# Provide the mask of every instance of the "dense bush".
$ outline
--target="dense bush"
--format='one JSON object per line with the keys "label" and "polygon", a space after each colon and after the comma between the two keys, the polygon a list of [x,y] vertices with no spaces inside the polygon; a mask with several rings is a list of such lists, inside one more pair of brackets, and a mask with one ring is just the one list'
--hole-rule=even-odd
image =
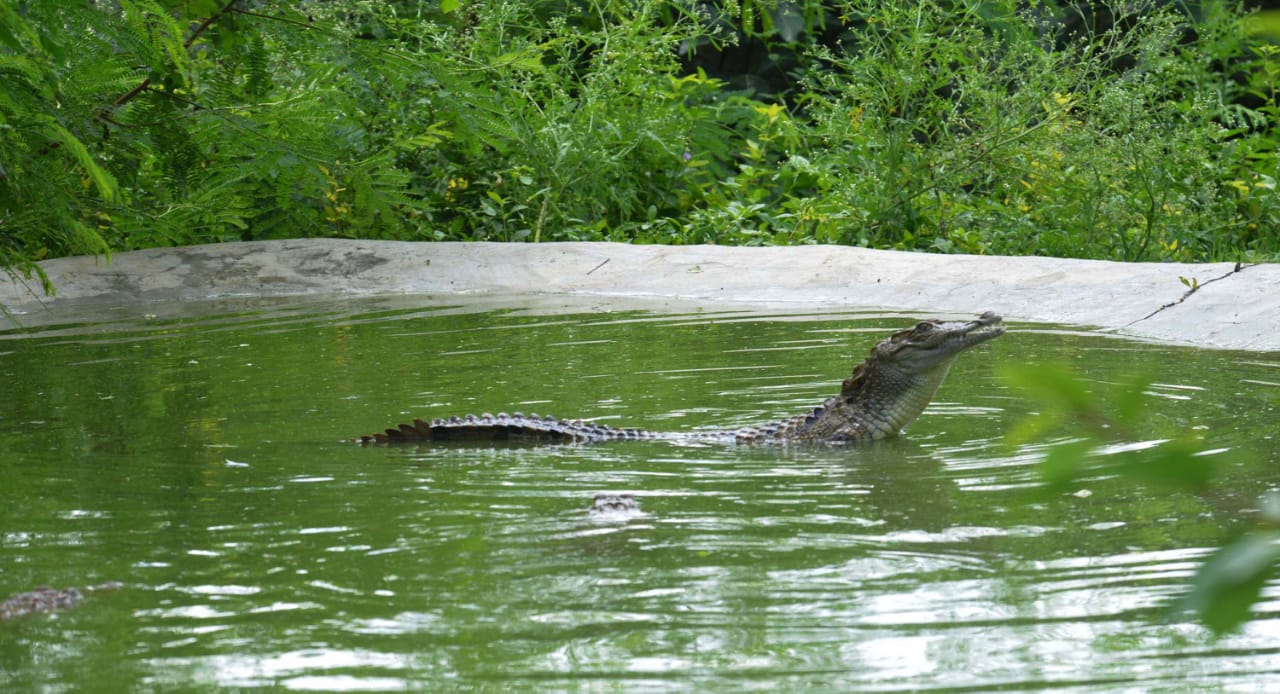
{"label": "dense bush", "polygon": [[1250,33],[1250,18],[1232,3],[1205,2],[1183,11],[1157,2],[1073,7],[1049,3],[709,2],[562,3],[550,0],[285,2],[237,0],[122,0],[86,3],[16,2],[0,6],[0,265],[30,272],[41,257],[161,245],[299,236],[525,240],[602,239],[673,243],[836,243],[949,252],[1081,256],[1136,260],[1270,259],[1280,255],[1276,104],[1280,51]]}

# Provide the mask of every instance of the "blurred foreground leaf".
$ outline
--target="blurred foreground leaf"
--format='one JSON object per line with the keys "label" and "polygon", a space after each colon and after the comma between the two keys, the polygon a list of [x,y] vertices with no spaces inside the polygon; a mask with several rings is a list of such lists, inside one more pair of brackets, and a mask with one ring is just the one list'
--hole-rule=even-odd
{"label": "blurred foreground leaf", "polygon": [[1205,489],[1212,480],[1214,470],[1211,460],[1203,454],[1203,441],[1194,437],[1184,436],[1144,450],[1126,452],[1121,457],[1117,470],[1119,474],[1135,481],[1197,491]]}
{"label": "blurred foreground leaf", "polygon": [[1006,382],[1032,399],[1037,400],[1047,409],[1068,412],[1087,417],[1092,416],[1095,412],[1096,403],[1082,382],[1064,365],[1056,363],[1045,364],[1011,364],[1001,368],[1001,375]]}
{"label": "blurred foreground leaf", "polygon": [[1082,439],[1053,446],[1047,450],[1045,458],[1041,461],[1039,469],[1041,476],[1052,492],[1063,492],[1081,476],[1083,464],[1090,452],[1095,446],[1095,442],[1090,439]]}
{"label": "blurred foreground leaf", "polygon": [[[1054,494],[1066,491],[1083,477],[1118,476],[1138,484],[1199,492],[1210,486],[1215,471],[1203,437],[1190,429],[1167,441],[1136,441],[1151,380],[1141,373],[1114,387],[1105,402],[1064,365],[1013,365],[1002,370],[1005,381],[1032,401],[1028,416],[1013,425],[1005,436],[1006,444],[1018,447],[1067,431],[1071,437],[1048,447],[1038,470],[1047,490]],[[1248,620],[1252,609],[1280,559],[1280,495],[1262,499],[1262,525],[1217,550],[1198,570],[1188,593],[1171,607],[1174,614],[1190,612],[1217,635],[1232,631]]]}
{"label": "blurred foreground leaf", "polygon": [[1174,612],[1193,611],[1202,623],[1219,635],[1232,631],[1249,619],[1252,605],[1257,601],[1266,582],[1274,574],[1276,562],[1280,557],[1280,530],[1250,532],[1216,551],[1198,571],[1189,594],[1175,605]]}

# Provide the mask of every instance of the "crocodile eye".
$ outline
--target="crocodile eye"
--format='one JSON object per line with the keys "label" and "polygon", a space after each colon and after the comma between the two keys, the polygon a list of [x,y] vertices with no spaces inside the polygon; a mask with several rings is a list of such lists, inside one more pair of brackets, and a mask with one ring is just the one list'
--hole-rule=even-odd
{"label": "crocodile eye", "polygon": [[927,333],[933,330],[934,326],[935,327],[933,323],[927,321],[923,321],[916,324],[913,332],[920,333]]}

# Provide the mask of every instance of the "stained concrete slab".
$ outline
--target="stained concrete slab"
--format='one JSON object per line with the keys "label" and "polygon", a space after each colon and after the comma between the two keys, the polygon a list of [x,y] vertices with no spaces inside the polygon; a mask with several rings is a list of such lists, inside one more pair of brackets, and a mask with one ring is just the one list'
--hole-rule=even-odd
{"label": "stained concrete slab", "polygon": [[689,305],[806,311],[888,310],[948,314],[996,311],[1012,320],[1077,325],[1147,340],[1207,347],[1267,351],[1280,350],[1280,265],[1124,263],[1070,259],[917,254],[836,246],[742,248],[715,246],[646,246],[604,243],[508,244],[496,243],[424,243],[322,239],[302,239],[206,245],[115,254],[110,260],[90,256],[57,259],[40,263],[57,287],[57,298],[43,297],[35,281],[0,281],[0,303],[10,311],[0,324],[44,324],[72,312],[110,304],[162,305],[176,302],[243,297],[394,294],[609,297],[613,302],[667,300]]}

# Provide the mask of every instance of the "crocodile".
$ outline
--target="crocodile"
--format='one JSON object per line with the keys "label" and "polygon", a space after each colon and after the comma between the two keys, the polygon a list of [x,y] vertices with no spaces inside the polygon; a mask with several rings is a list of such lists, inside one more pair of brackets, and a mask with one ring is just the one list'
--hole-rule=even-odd
{"label": "crocodile", "polygon": [[1005,333],[1002,317],[988,311],[972,321],[924,320],[879,342],[843,383],[840,392],[809,412],[775,422],[736,429],[688,432],[668,432],[616,427],[585,421],[516,413],[471,415],[425,420],[421,419],[351,440],[366,445],[452,441],[504,441],[564,443],[589,443],[618,440],[714,441],[741,444],[788,443],[841,443],[872,440],[897,435],[920,415],[934,395],[958,354]]}
{"label": "crocodile", "polygon": [[39,586],[30,591],[17,594],[0,603],[0,622],[37,613],[46,613],[75,607],[82,603],[86,593],[114,590],[124,587],[122,583],[115,581],[109,582],[80,589],[72,587],[61,589],[56,589],[46,586]]}
{"label": "crocodile", "polygon": [[633,494],[612,494],[602,493],[595,495],[591,506],[588,510],[589,515],[595,518],[617,518],[640,514],[640,506]]}

